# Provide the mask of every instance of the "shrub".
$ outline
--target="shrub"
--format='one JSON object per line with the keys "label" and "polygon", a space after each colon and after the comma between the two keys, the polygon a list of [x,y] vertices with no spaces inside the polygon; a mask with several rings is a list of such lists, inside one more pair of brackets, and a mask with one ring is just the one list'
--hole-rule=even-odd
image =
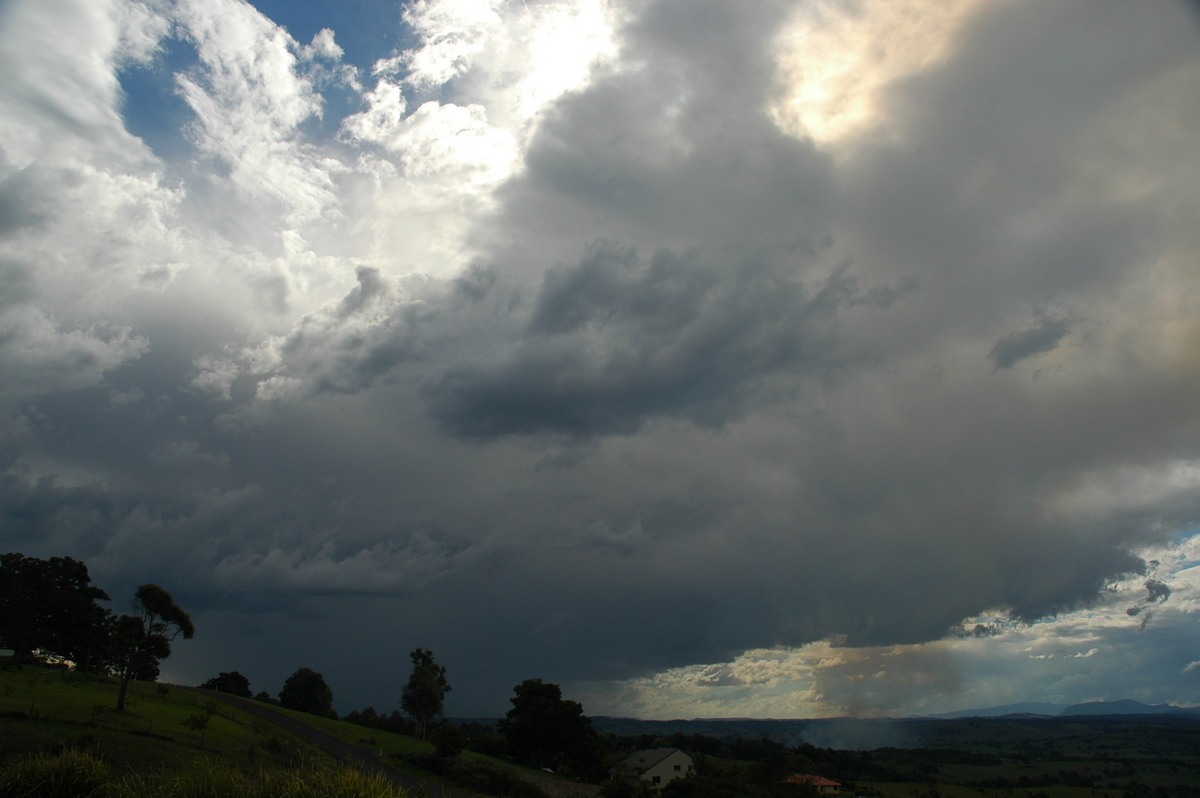
{"label": "shrub", "polygon": [[198,731],[206,729],[208,725],[211,716],[206,713],[192,713],[180,723],[193,731]]}

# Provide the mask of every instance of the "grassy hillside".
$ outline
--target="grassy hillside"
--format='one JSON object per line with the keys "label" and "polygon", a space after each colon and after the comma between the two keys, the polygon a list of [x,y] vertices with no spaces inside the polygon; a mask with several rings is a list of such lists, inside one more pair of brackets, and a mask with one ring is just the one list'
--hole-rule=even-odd
{"label": "grassy hillside", "polygon": [[[131,684],[125,712],[116,712],[116,680],[81,675],[65,670],[28,666],[21,669],[0,669],[0,798],[16,795],[93,795],[105,798],[259,796],[358,796],[369,798],[404,795],[382,779],[342,768],[319,749],[240,709],[185,688],[143,683]],[[539,798],[592,795],[596,789],[469,751],[450,761],[438,760],[431,744],[415,738],[271,706],[272,710],[350,745],[369,749],[382,763],[413,776],[417,796],[486,794]],[[13,773],[45,783],[66,781],[67,788],[35,791],[11,788]],[[93,783],[104,786],[96,793],[84,787]],[[437,762],[436,772],[425,767]]]}
{"label": "grassy hillside", "polygon": [[[132,684],[125,713],[115,712],[117,684],[113,680],[79,675],[68,671],[28,666],[21,669],[0,669],[0,796],[59,796],[107,798],[243,798],[322,798],[326,796],[389,798],[405,795],[379,776],[368,776],[340,766],[316,748],[237,709],[185,689],[145,683]],[[385,741],[388,747],[398,751],[421,744],[408,738]],[[351,737],[356,727],[341,723],[340,737]]]}
{"label": "grassy hillside", "polygon": [[[122,714],[115,711],[117,687],[115,680],[82,675],[64,670],[27,666],[18,670],[0,669],[0,764],[26,754],[56,751],[65,747],[100,751],[120,771],[141,771],[156,767],[177,767],[200,761],[219,760],[223,765],[237,768],[288,767],[304,761],[319,762],[323,755],[289,735],[251,719],[224,705],[215,704],[194,693],[162,685],[135,682],[130,687],[127,709]],[[195,731],[184,724],[190,717],[210,715],[205,728]]]}

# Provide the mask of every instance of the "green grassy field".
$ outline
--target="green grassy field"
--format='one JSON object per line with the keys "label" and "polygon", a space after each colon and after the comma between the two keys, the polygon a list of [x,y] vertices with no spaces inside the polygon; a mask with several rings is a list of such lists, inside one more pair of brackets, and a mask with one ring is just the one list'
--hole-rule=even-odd
{"label": "green grassy field", "polygon": [[[215,798],[252,796],[258,798],[323,798],[327,796],[391,798],[405,794],[382,779],[339,766],[317,748],[238,709],[186,689],[147,683],[131,684],[125,712],[115,712],[117,685],[113,679],[89,677],[62,670],[30,666],[0,669],[0,796],[93,796],[97,798]],[[361,743],[359,727],[296,713],[289,713],[347,742]],[[403,736],[376,733],[382,746],[395,753],[420,749],[424,744]]]}
{"label": "green grassy field", "polygon": [[[131,684],[125,713],[115,711],[117,687],[115,680],[81,675],[69,671],[28,666],[19,670],[0,670],[0,764],[23,755],[69,748],[99,750],[120,772],[186,765],[196,761],[218,759],[226,766],[256,769],[278,765],[286,767],[303,760],[321,761],[321,752],[224,704],[214,703],[192,692],[150,683]],[[196,731],[184,724],[191,717],[209,715],[205,728]]]}
{"label": "green grassy field", "polygon": [[[82,784],[101,779],[113,798],[167,795],[217,797],[226,795],[285,796],[332,795],[388,796],[401,794],[381,781],[344,770],[318,749],[234,706],[181,687],[136,682],[129,687],[126,712],[116,712],[117,681],[37,666],[18,668],[0,669],[0,798],[8,798],[4,779],[18,772],[43,781],[66,780],[71,786],[62,790],[16,791],[12,795],[77,794]],[[417,792],[437,796],[452,786],[459,794],[471,793],[442,775],[422,770],[409,759],[434,752],[432,744],[411,737],[272,706],[271,709],[341,741],[373,751],[385,763],[416,776],[426,786]],[[459,757],[455,774],[481,784],[510,785],[524,778],[541,782],[555,781],[556,777],[466,750]],[[196,718],[206,718],[203,729],[190,728]],[[542,792],[554,796],[560,791],[549,789]]]}

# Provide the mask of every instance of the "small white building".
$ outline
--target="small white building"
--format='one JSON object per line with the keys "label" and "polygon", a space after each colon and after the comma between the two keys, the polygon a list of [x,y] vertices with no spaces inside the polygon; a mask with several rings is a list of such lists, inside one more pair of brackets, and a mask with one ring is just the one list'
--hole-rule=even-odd
{"label": "small white building", "polygon": [[637,752],[622,762],[617,770],[627,777],[637,778],[659,788],[676,779],[694,774],[694,763],[689,755],[676,748],[655,748]]}

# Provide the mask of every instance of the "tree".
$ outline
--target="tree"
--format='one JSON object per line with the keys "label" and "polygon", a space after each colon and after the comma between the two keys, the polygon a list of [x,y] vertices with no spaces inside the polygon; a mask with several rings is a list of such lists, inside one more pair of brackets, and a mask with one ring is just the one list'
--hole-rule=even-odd
{"label": "tree", "polygon": [[44,560],[15,553],[0,554],[0,643],[13,650],[17,661],[28,660],[36,648],[88,665],[94,649],[102,647],[109,612],[95,603],[98,599],[106,602],[110,598],[102,589],[93,586],[85,564],[68,557],[54,557]]}
{"label": "tree", "polygon": [[515,696],[509,700],[513,705],[499,725],[511,753],[520,759],[536,767],[568,767],[579,775],[591,778],[599,774],[598,737],[578,702],[562,699],[560,685],[544,682],[540,679],[529,679],[514,687]]}
{"label": "tree", "polygon": [[198,687],[202,689],[207,689],[251,699],[252,695],[248,678],[236,671],[227,673],[221,672]]}
{"label": "tree", "polygon": [[320,673],[303,666],[287,678],[279,694],[279,702],[283,707],[321,716],[333,716],[333,693]]}
{"label": "tree", "polygon": [[431,721],[443,712],[444,695],[452,689],[445,678],[446,668],[436,663],[430,650],[418,648],[409,654],[414,667],[402,694],[402,707],[414,720],[418,737],[426,739]]}
{"label": "tree", "polygon": [[167,591],[155,584],[145,584],[138,588],[132,605],[133,613],[118,617],[114,622],[112,634],[114,654],[120,681],[116,710],[124,711],[128,686],[133,679],[151,681],[157,678],[160,661],[170,655],[172,641],[181,634],[186,640],[194,637],[194,627],[189,617],[174,601]]}

